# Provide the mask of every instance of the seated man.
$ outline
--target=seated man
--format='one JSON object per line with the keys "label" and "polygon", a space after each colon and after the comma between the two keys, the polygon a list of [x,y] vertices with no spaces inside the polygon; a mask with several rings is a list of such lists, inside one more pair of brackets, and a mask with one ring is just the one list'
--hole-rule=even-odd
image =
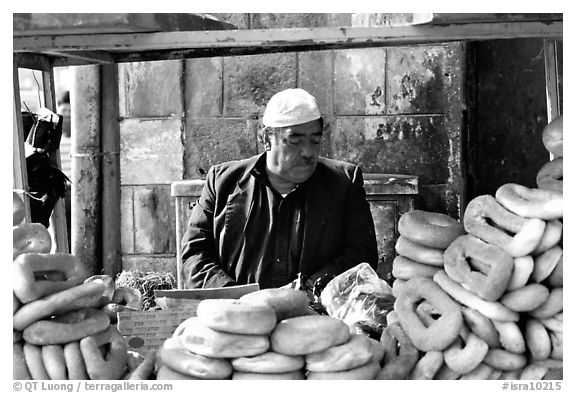
{"label": "seated man", "polygon": [[201,196],[192,210],[182,243],[183,279],[185,288],[208,288],[257,283],[263,288],[284,286],[296,279],[299,273],[313,280],[326,274],[337,275],[364,261],[376,268],[378,258],[374,224],[364,190],[362,173],[358,166],[343,162],[319,157],[323,131],[323,122],[315,98],[302,89],[288,89],[275,94],[267,104],[262,120],[264,127],[259,137],[266,150],[263,154],[246,159],[219,164],[210,168]]}

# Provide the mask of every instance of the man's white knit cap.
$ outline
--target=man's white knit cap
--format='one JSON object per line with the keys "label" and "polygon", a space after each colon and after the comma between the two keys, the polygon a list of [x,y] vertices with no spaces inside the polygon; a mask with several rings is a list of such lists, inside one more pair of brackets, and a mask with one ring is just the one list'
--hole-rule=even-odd
{"label": "man's white knit cap", "polygon": [[284,127],[306,123],[320,118],[321,116],[316,100],[313,96],[306,91],[300,88],[294,88],[281,91],[272,96],[267,105],[262,120],[263,126],[274,127]]}

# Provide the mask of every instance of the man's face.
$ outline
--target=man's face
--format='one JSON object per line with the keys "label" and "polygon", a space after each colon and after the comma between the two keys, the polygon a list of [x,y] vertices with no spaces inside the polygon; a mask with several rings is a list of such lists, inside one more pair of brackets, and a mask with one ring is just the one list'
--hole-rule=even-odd
{"label": "man's face", "polygon": [[269,172],[285,181],[298,184],[307,180],[313,173],[316,168],[320,149],[320,145],[323,133],[320,120],[315,120],[310,122],[293,126],[286,127],[278,132],[276,136],[272,136],[270,142],[270,148],[267,152],[267,165]]}

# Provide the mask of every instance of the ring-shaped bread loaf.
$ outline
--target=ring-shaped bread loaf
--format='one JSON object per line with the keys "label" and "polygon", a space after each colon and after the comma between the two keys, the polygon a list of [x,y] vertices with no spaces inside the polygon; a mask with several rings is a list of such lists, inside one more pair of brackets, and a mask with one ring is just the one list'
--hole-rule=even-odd
{"label": "ring-shaped bread loaf", "polygon": [[544,303],[535,309],[530,311],[529,314],[534,317],[540,319],[544,319],[552,317],[557,314],[563,311],[563,287],[555,287],[550,290],[550,294]]}
{"label": "ring-shaped bread loaf", "polygon": [[468,307],[463,307],[462,312],[465,324],[470,329],[472,333],[476,335],[488,344],[489,348],[496,348],[500,347],[499,334],[491,320],[478,311]]}
{"label": "ring-shaped bread loaf", "polygon": [[559,220],[552,220],[546,222],[546,227],[543,235],[541,240],[536,248],[533,252],[533,254],[537,255],[551,248],[559,243],[562,237],[563,229],[563,223]]}
{"label": "ring-shaped bread loaf", "polygon": [[480,195],[470,201],[465,211],[463,220],[466,231],[486,242],[502,249],[513,257],[518,257],[530,254],[537,246],[543,234],[546,225],[543,220],[535,218],[523,218],[509,211],[501,205],[491,195]]}
{"label": "ring-shaped bread loaf", "polygon": [[310,353],[322,351],[330,347],[342,344],[348,341],[351,335],[348,326],[342,320],[324,315],[308,315],[281,320],[276,326],[270,335],[271,351],[289,355],[306,355]]}
{"label": "ring-shaped bread loaf", "polygon": [[370,362],[362,366],[357,367],[353,369],[334,372],[308,372],[306,376],[306,380],[373,380],[381,370],[379,363],[375,361],[370,361]]}
{"label": "ring-shaped bread loaf", "polygon": [[499,302],[490,302],[483,299],[463,287],[458,283],[450,278],[445,271],[441,270],[434,275],[433,280],[452,298],[463,305],[467,306],[478,311],[487,317],[493,320],[506,321],[518,321],[520,316],[518,312],[509,309]]}
{"label": "ring-shaped bread loaf", "polygon": [[522,217],[529,218],[539,218],[545,220],[554,220],[563,217],[563,196],[560,192],[527,187],[519,184],[512,183],[508,183],[499,187],[495,194],[495,199],[503,206],[510,211]]}
{"label": "ring-shaped bread loaf", "polygon": [[441,267],[431,265],[417,262],[414,261],[401,255],[397,255],[393,261],[392,266],[392,274],[395,278],[404,280],[408,280],[412,278],[419,277],[426,277],[431,278],[439,270],[441,270]]}
{"label": "ring-shaped bread loaf", "polygon": [[270,351],[262,354],[250,357],[243,357],[232,359],[232,366],[235,371],[255,373],[283,373],[296,371],[304,369],[305,361],[304,356],[298,355],[286,355]]}
{"label": "ring-shaped bread loaf", "polygon": [[42,346],[42,356],[46,370],[51,380],[68,380],[67,370],[66,365],[64,353],[64,349],[62,345],[55,344],[51,345],[46,345]]}
{"label": "ring-shaped bread loaf", "polygon": [[500,300],[501,303],[508,308],[514,311],[521,312],[525,312],[533,310],[543,304],[548,299],[549,291],[547,287],[541,284],[535,283],[533,282],[512,291],[505,293]]}
{"label": "ring-shaped bread loaf", "polygon": [[507,371],[510,370],[518,370],[524,367],[527,363],[527,359],[525,354],[516,353],[508,351],[504,349],[490,349],[484,359],[484,363],[489,365],[494,368]]}
{"label": "ring-shaped bread loaf", "polygon": [[218,358],[233,358],[247,356],[252,356],[264,353],[270,348],[270,338],[266,335],[250,335],[220,332],[205,326],[198,317],[193,317],[185,321],[186,324],[181,333],[183,346],[188,350],[195,353],[209,357]]}
{"label": "ring-shaped bread loaf", "polygon": [[447,365],[453,370],[461,374],[465,374],[473,370],[482,362],[488,351],[489,347],[487,343],[473,333],[469,333],[462,344],[460,339],[455,340],[444,352],[444,358]]}
{"label": "ring-shaped bread loaf", "polygon": [[[460,306],[452,299],[431,279],[422,277],[410,279],[399,291],[394,307],[398,314],[400,324],[416,348],[421,351],[444,350],[456,339],[462,327],[463,319]],[[415,310],[417,305],[422,299],[429,302],[440,315],[428,328],[419,318]]]}
{"label": "ring-shaped bread loaf", "polygon": [[537,174],[536,181],[538,188],[563,193],[563,157],[559,157],[545,163],[541,168]]}
{"label": "ring-shaped bread loaf", "polygon": [[255,335],[269,334],[273,330],[276,325],[276,314],[273,308],[267,305],[251,303],[235,299],[207,299],[201,301],[198,305],[196,314],[200,321],[206,326],[217,331],[229,333]]}
{"label": "ring-shaped bread loaf", "polygon": [[434,248],[420,245],[411,241],[405,236],[400,235],[397,241],[395,247],[396,252],[400,255],[412,260],[416,262],[439,267],[443,267],[443,249]]}
{"label": "ring-shaped bread loaf", "polygon": [[25,355],[22,344],[18,342],[13,342],[13,380],[29,380],[34,379],[30,371],[26,361]]}
{"label": "ring-shaped bread loaf", "polygon": [[49,253],[52,245],[51,237],[46,227],[39,223],[24,223],[13,227],[13,259],[24,253]]}
{"label": "ring-shaped bread loaf", "polygon": [[[42,253],[26,253],[19,256],[13,261],[13,291],[22,303],[27,303],[53,293],[62,291],[81,284],[88,274],[86,268],[77,257],[71,254],[63,253],[48,254]],[[38,280],[38,276],[42,275],[43,272],[60,272],[65,279],[56,281],[48,280]]]}
{"label": "ring-shaped bread loaf", "polygon": [[[112,380],[119,379],[123,375],[127,368],[127,342],[113,324],[97,333],[86,336],[80,340],[80,348],[86,367],[87,372],[91,380]],[[104,352],[101,348],[105,348]]]}
{"label": "ring-shaped bread loaf", "polygon": [[176,337],[167,339],[157,353],[157,358],[160,363],[174,370],[184,374],[193,376],[200,379],[210,379],[214,380],[229,379],[233,371],[230,361],[226,359],[206,357],[189,351],[183,346],[182,341],[183,336]]}
{"label": "ring-shaped bread loaf", "polygon": [[433,248],[444,249],[455,239],[465,233],[461,223],[446,214],[430,212],[419,210],[412,210],[403,214],[400,218],[398,224],[398,228],[399,234],[406,237],[413,242],[420,245]]}
{"label": "ring-shaped bread loaf", "polygon": [[514,267],[513,258],[501,249],[495,246],[491,245],[472,235],[464,235],[454,240],[444,253],[444,268],[448,276],[483,299],[490,301],[495,301],[505,292]]}
{"label": "ring-shaped bread loaf", "polygon": [[307,315],[309,315],[309,300],[305,292],[290,288],[267,288],[258,291],[252,292],[242,296],[239,300],[245,302],[268,305],[275,310],[277,319],[278,322],[284,319]]}
{"label": "ring-shaped bread loaf", "polygon": [[313,353],[306,355],[306,370],[314,372],[333,372],[349,370],[355,368],[360,367],[372,361],[373,357],[370,340],[368,337],[360,334],[352,334],[348,342],[328,348],[322,351]]}
{"label": "ring-shaped bread loaf", "polygon": [[64,345],[64,357],[67,370],[68,380],[88,380],[89,378],[84,361],[80,348],[80,341],[74,341]]}
{"label": "ring-shaped bread loaf", "polygon": [[131,309],[139,310],[143,310],[143,300],[142,293],[138,289],[130,287],[124,287],[120,286],[115,289],[111,302],[120,305],[125,306]]}
{"label": "ring-shaped bread loaf", "polygon": [[63,344],[78,340],[106,329],[110,323],[108,316],[101,310],[90,308],[85,308],[76,311],[72,311],[66,314],[57,316],[48,320],[40,320],[33,323],[23,331],[23,336],[24,340],[30,343],[38,345]]}
{"label": "ring-shaped bread loaf", "polygon": [[13,316],[13,327],[17,330],[23,330],[31,324],[46,317],[58,315],[88,307],[97,307],[102,297],[106,284],[101,280],[96,280],[79,285],[60,292],[55,293],[26,304],[19,308]]}
{"label": "ring-shaped bread loaf", "polygon": [[283,373],[262,373],[240,372],[234,372],[232,375],[232,380],[305,380],[306,376],[302,370]]}
{"label": "ring-shaped bread loaf", "polygon": [[526,285],[529,280],[534,268],[534,260],[532,256],[528,255],[527,256],[519,257],[514,258],[513,263],[514,265],[513,270],[506,289],[508,291],[512,291],[520,288]]}
{"label": "ring-shaped bread loaf", "polygon": [[526,322],[524,333],[527,349],[530,354],[532,359],[541,360],[547,359],[551,355],[552,347],[550,336],[544,324],[539,319],[529,318]]}
{"label": "ring-shaped bread loaf", "polygon": [[50,378],[46,369],[43,358],[42,353],[42,346],[39,346],[24,342],[23,346],[23,350],[27,365],[33,380],[49,380]]}

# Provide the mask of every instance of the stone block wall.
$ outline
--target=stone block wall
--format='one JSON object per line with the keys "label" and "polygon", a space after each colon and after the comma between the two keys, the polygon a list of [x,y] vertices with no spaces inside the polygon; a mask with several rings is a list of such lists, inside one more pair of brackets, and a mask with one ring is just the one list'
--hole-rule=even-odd
{"label": "stone block wall", "polygon": [[[460,215],[461,173],[460,143],[463,103],[463,47],[459,44],[444,44],[435,46],[334,50],[126,64],[119,67],[120,76],[122,227],[122,248],[123,268],[176,271],[175,203],[170,195],[170,183],[182,179],[203,178],[211,165],[224,161],[249,157],[262,151],[256,139],[258,120],[269,98],[277,91],[292,87],[302,87],[316,96],[325,119],[325,138],[322,155],[360,164],[365,173],[389,173],[419,175],[420,179],[418,206],[428,210],[446,212],[456,217]],[[344,14],[317,14],[305,18],[300,14],[228,14],[226,21],[248,28],[329,26],[341,23]]]}

